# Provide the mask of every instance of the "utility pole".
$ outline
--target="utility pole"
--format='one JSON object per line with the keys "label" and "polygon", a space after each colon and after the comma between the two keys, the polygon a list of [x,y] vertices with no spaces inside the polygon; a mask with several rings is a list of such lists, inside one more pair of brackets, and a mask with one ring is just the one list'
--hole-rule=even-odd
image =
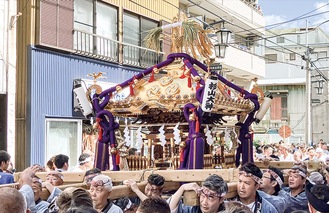
{"label": "utility pole", "polygon": [[306,20],[306,50],[304,59],[306,63],[306,68],[305,66],[306,74],[306,120],[305,127],[306,131],[305,136],[306,143],[309,145],[313,145],[312,134],[312,117],[311,98],[312,87],[311,80],[310,63],[309,64],[310,58],[309,53],[310,55],[310,49],[308,45],[308,20]]}

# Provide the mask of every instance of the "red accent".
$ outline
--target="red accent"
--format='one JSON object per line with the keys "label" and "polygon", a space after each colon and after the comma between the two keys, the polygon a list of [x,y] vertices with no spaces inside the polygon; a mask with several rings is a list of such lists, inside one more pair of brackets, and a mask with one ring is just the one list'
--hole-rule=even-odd
{"label": "red accent", "polygon": [[197,82],[196,86],[196,90],[197,92],[200,88],[200,84],[201,83]]}
{"label": "red accent", "polygon": [[186,66],[184,64],[183,68],[183,72],[181,76],[180,75],[180,79],[182,79],[186,78],[185,72],[186,70]]}
{"label": "red accent", "polygon": [[180,150],[180,162],[183,162],[184,160],[184,150],[182,147]]}
{"label": "red accent", "polygon": [[253,142],[254,136],[254,131],[252,130],[251,129],[250,134],[251,139]]}
{"label": "red accent", "polygon": [[245,92],[244,89],[241,89],[241,93],[240,91],[241,96],[242,98]]}
{"label": "red accent", "polygon": [[98,141],[102,140],[103,129],[101,125],[100,124],[101,118],[96,118],[96,122],[98,123]]}
{"label": "red accent", "polygon": [[224,88],[228,95],[229,95],[230,97],[231,93],[227,86],[225,85],[224,84]]}
{"label": "red accent", "polygon": [[195,131],[197,134],[200,130],[199,119],[195,111],[197,109],[195,108],[191,109],[191,110],[195,117],[196,123],[195,127]]}
{"label": "red accent", "polygon": [[154,81],[154,68],[156,68],[156,65],[152,70],[151,75],[148,81],[150,83]]}
{"label": "red accent", "polygon": [[133,82],[132,80],[131,82],[129,82],[130,91],[130,95],[133,96],[134,96]]}
{"label": "red accent", "polygon": [[119,151],[117,151],[116,156],[116,165],[119,165],[120,164],[120,160]]}
{"label": "red accent", "polygon": [[189,72],[188,79],[188,87],[191,88],[192,86],[192,80],[191,75]]}
{"label": "red accent", "polygon": [[196,117],[196,130],[195,130],[197,134],[200,130],[199,119],[197,115],[195,115]]}
{"label": "red accent", "polygon": [[131,82],[129,82],[130,91],[130,95],[133,96],[134,96],[134,87],[133,89],[134,80],[138,78],[135,76],[134,76]]}

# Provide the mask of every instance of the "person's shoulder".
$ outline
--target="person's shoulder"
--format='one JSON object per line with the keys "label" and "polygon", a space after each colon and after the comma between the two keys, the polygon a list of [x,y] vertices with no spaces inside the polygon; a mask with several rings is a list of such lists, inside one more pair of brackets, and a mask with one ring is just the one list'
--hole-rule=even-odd
{"label": "person's shoulder", "polygon": [[0,172],[0,184],[7,184],[14,183],[14,178],[13,174],[10,173]]}
{"label": "person's shoulder", "polygon": [[32,212],[47,212],[46,209],[47,211],[48,207],[50,204],[49,202],[42,200],[40,200],[32,209],[31,207]]}
{"label": "person's shoulder", "polygon": [[183,206],[184,207],[179,210],[182,210],[178,212],[189,213],[199,213],[201,211],[199,206]]}
{"label": "person's shoulder", "polygon": [[112,204],[111,208],[106,212],[109,213],[123,213],[122,209],[118,206],[114,204]]}
{"label": "person's shoulder", "polygon": [[261,213],[278,213],[278,211],[274,205],[266,199],[264,198],[262,198],[262,202],[261,207],[262,205],[261,209]]}
{"label": "person's shoulder", "polygon": [[282,191],[283,190],[285,192],[290,192],[290,187],[286,186],[288,187],[284,187],[280,190]]}
{"label": "person's shoulder", "polygon": [[13,174],[12,173],[4,172],[0,172],[0,178],[3,177],[13,177]]}

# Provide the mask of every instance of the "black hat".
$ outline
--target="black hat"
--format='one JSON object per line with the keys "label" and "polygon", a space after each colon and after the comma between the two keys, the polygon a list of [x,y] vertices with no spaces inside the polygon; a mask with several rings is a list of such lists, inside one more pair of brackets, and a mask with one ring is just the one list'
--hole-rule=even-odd
{"label": "black hat", "polygon": [[308,182],[306,185],[306,195],[309,202],[312,207],[318,211],[323,212],[329,212],[329,188],[328,186],[324,184],[312,185],[312,184]]}

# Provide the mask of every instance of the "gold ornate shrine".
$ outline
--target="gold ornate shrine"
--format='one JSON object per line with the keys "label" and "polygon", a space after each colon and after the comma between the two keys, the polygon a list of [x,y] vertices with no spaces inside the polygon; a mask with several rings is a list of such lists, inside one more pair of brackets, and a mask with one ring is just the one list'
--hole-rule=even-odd
{"label": "gold ornate shrine", "polygon": [[[111,111],[114,116],[133,117],[138,117],[146,119],[145,121],[149,123],[168,123],[171,118],[173,123],[174,122],[180,121],[180,115],[186,103],[191,103],[197,106],[200,104],[196,98],[196,88],[199,86],[200,76],[193,77],[186,68],[181,59],[177,59],[172,63],[161,69],[153,68],[154,76],[154,82],[149,82],[148,76],[139,80],[135,79],[133,81],[133,95],[129,94],[128,87],[125,91],[118,87],[112,96],[109,102],[106,106],[106,110]],[[220,83],[218,85],[213,112],[220,115],[242,115],[243,117],[252,111],[254,107],[253,103],[248,99],[244,99],[241,97],[231,97],[224,88],[228,89],[224,84]],[[163,119],[154,117],[161,112]],[[205,71],[199,71],[201,76],[205,75]],[[190,86],[188,81],[192,81]],[[169,118],[167,114],[172,114]],[[119,97],[124,97],[123,99],[117,98]],[[195,67],[199,70],[201,68]]]}

